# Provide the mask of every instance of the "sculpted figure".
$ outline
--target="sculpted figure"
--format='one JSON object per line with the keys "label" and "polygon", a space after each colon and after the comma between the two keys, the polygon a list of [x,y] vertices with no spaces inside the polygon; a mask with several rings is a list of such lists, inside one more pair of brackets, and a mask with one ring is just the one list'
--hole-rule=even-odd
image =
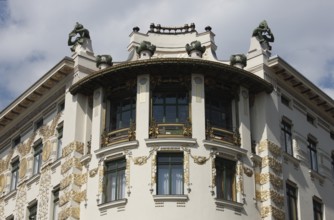
{"label": "sculpted figure", "polygon": [[258,39],[260,43],[267,43],[269,50],[271,50],[271,45],[270,47],[269,42],[274,42],[274,36],[271,31],[271,30],[268,25],[266,21],[262,21],[256,29],[254,29],[252,36],[257,38]]}
{"label": "sculpted figure", "polygon": [[[78,44],[83,44],[84,40],[84,38],[90,39],[89,31],[83,27],[83,25],[77,22],[73,30],[69,33],[68,44],[68,45],[73,47],[71,47],[71,51],[75,52],[75,46]],[[77,36],[75,40],[72,41],[73,36],[74,37]]]}

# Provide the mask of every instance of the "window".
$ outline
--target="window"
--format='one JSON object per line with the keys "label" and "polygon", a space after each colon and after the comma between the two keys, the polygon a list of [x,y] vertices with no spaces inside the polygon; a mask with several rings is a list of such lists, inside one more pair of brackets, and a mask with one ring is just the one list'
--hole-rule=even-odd
{"label": "window", "polygon": [[316,143],[314,140],[309,138],[308,141],[308,146],[310,158],[310,163],[311,169],[317,172],[318,170],[317,154]]}
{"label": "window", "polygon": [[218,157],[215,159],[216,179],[216,188],[217,198],[220,199],[228,200],[232,201],[236,201],[236,188],[235,184],[236,174],[236,162],[234,161],[229,160],[222,158]]}
{"label": "window", "polygon": [[108,162],[105,164],[104,181],[103,198],[103,202],[107,202],[119,200],[125,198],[125,176],[126,162],[125,158],[117,160]]}
{"label": "window", "polygon": [[40,129],[38,128],[42,127],[44,122],[43,123],[43,118],[40,119],[35,122],[35,130]]}
{"label": "window", "polygon": [[14,161],[11,165],[12,166],[11,177],[10,189],[11,191],[16,189],[19,177],[19,161],[18,159]]}
{"label": "window", "polygon": [[183,153],[158,153],[157,158],[157,195],[183,195]]}
{"label": "window", "polygon": [[289,107],[290,105],[290,98],[289,100],[286,96],[282,95],[281,96],[281,100],[282,104],[283,104]]}
{"label": "window", "polygon": [[59,208],[59,188],[58,188],[54,190],[53,193],[53,203],[52,218],[54,220],[58,220]]}
{"label": "window", "polygon": [[316,198],[318,197],[313,197],[313,208],[314,216],[314,220],[322,220],[323,218],[322,204],[323,204],[321,200],[322,199]]}
{"label": "window", "polygon": [[308,114],[307,115],[307,120],[310,124],[315,125],[315,119],[312,115]]}
{"label": "window", "polygon": [[210,125],[214,127],[223,128],[228,130],[232,130],[232,101],[230,97],[229,96],[223,97],[211,94],[212,93],[207,92],[206,94],[205,103],[205,113],[206,121],[210,123]]}
{"label": "window", "polygon": [[295,185],[287,182],[286,185],[287,204],[288,211],[288,215],[290,220],[296,220],[298,219],[297,204],[297,189]]}
{"label": "window", "polygon": [[281,128],[281,130],[283,138],[283,144],[285,152],[291,155],[293,155],[292,137],[291,126],[291,124],[285,121],[282,121]]}
{"label": "window", "polygon": [[189,116],[188,107],[189,106],[188,99],[188,93],[185,91],[176,91],[172,89],[167,91],[155,91],[153,97],[152,102],[153,108],[152,106],[153,118],[157,123],[186,123]]}
{"label": "window", "polygon": [[127,98],[112,100],[110,102],[110,120],[109,131],[115,130],[123,128],[127,128],[130,127],[131,122],[135,122],[136,110],[136,101],[135,97],[125,97]]}
{"label": "window", "polygon": [[333,176],[334,174],[334,151],[332,151],[331,156],[331,161],[332,171]]}
{"label": "window", "polygon": [[64,110],[65,106],[65,101],[62,101],[62,102],[58,104],[58,112],[62,112]]}
{"label": "window", "polygon": [[62,155],[62,149],[63,133],[63,128],[61,125],[57,130],[58,135],[57,138],[57,155],[56,159],[59,159]]}
{"label": "window", "polygon": [[21,139],[19,135],[18,137],[14,138],[13,141],[13,147],[14,147],[20,144],[21,143]]}
{"label": "window", "polygon": [[28,218],[30,220],[36,220],[37,218],[37,203],[34,203],[34,204],[28,207],[28,215],[29,213]]}
{"label": "window", "polygon": [[33,175],[38,174],[40,172],[42,161],[42,149],[43,145],[41,141],[40,143],[35,146],[34,149],[34,160],[33,171]]}
{"label": "window", "polygon": [[331,139],[333,139],[334,141],[334,131],[330,131],[330,135]]}

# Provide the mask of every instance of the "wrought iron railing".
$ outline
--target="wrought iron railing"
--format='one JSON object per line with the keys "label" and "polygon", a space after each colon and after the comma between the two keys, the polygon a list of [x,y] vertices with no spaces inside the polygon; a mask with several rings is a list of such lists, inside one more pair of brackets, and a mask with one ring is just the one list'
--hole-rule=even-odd
{"label": "wrought iron railing", "polygon": [[211,140],[228,143],[233,144],[237,146],[240,146],[241,144],[241,138],[238,129],[235,129],[235,131],[233,131],[225,129],[212,126],[208,123],[207,122],[206,133],[206,138],[207,140]]}
{"label": "wrought iron railing", "polygon": [[130,126],[131,127],[114,130],[110,132],[104,131],[101,138],[101,146],[104,147],[108,146],[110,144],[114,144],[122,142],[131,141],[132,141],[136,139],[136,128],[135,123],[131,123]]}
{"label": "wrought iron railing", "polygon": [[158,123],[153,119],[150,124],[149,133],[150,138],[159,138],[166,137],[164,138],[180,137],[184,137],[191,138],[192,136],[192,127],[191,123],[189,119],[186,123]]}

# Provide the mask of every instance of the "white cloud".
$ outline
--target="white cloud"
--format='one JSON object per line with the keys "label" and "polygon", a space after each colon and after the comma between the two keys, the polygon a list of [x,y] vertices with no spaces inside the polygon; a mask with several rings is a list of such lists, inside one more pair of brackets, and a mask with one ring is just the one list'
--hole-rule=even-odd
{"label": "white cloud", "polygon": [[139,26],[142,32],[146,33],[151,22],[169,26],[177,26],[192,22],[196,23],[196,29],[200,32],[204,31],[205,26],[210,25],[216,36],[215,41],[218,47],[217,55],[219,59],[228,59],[232,53],[246,53],[249,48],[250,38],[252,31],[262,20],[266,19],[275,36],[272,53],[279,55],[313,82],[318,85],[322,84],[327,94],[334,98],[333,89],[334,85],[323,84],[326,79],[333,80],[334,50],[334,31],[332,27],[334,2],[330,1],[312,1],[294,0],[271,1],[257,0],[252,1],[230,0],[193,1],[171,0],[152,1],[148,0],[137,1],[127,0],[118,1],[96,0],[81,1],[77,0],[66,1],[62,0],[54,1],[32,0],[25,4],[18,0],[8,0],[6,4],[9,8],[9,16],[5,20],[1,16],[0,29],[1,40],[0,45],[0,79],[0,109],[4,108],[12,100],[25,90],[63,57],[71,55],[67,42],[67,37],[77,20],[90,30],[94,50],[96,54],[111,54],[115,61],[125,60],[128,56],[126,49],[129,42],[128,36],[134,26]]}

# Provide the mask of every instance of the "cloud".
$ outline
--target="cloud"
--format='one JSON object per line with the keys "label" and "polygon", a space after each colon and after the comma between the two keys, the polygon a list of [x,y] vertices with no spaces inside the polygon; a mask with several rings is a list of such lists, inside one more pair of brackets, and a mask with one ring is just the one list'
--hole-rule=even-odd
{"label": "cloud", "polygon": [[266,19],[275,36],[272,53],[280,56],[326,92],[329,96],[334,97],[333,89],[334,43],[334,31],[332,27],[334,2],[330,1],[312,1],[294,0],[271,1],[257,0],[252,1],[230,0],[190,1],[176,0],[162,0],[158,1],[144,0],[139,1],[125,0],[119,1],[97,0],[87,0],[83,2],[78,0],[67,1],[63,0],[54,1],[32,0],[25,4],[18,0],[0,1],[0,78],[0,109],[2,109],[23,92],[65,56],[71,55],[67,42],[67,36],[77,21],[83,24],[90,32],[95,54],[111,54],[114,61],[121,61],[126,59],[128,55],[127,48],[129,41],[129,36],[133,27],[138,26],[144,34],[148,31],[150,23],[159,23],[166,26],[178,26],[188,23],[194,22],[199,33],[209,24],[216,35],[215,42],[218,47],[217,53],[218,59],[228,59],[231,54],[242,53],[247,53],[252,31],[262,20]]}

